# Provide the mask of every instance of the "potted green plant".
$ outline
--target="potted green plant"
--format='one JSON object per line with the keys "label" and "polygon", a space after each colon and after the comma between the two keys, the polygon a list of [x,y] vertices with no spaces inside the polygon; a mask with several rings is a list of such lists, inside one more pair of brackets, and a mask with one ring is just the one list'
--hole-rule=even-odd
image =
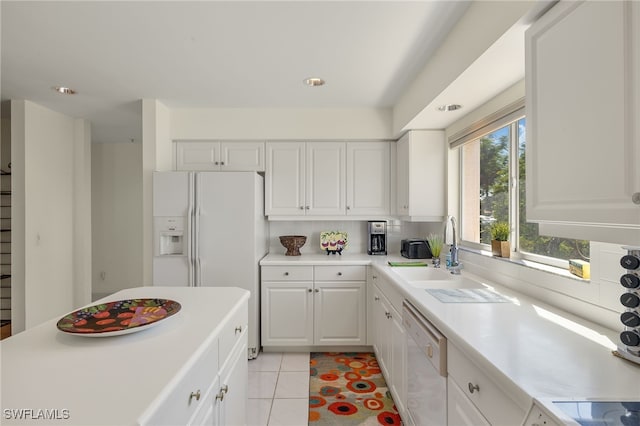
{"label": "potted green plant", "polygon": [[432,256],[432,262],[435,268],[440,268],[440,256],[443,244],[443,236],[438,234],[430,233],[427,238],[430,249]]}
{"label": "potted green plant", "polygon": [[492,254],[495,256],[509,258],[510,256],[510,242],[509,244],[510,227],[507,222],[495,222],[491,227],[491,240]]}

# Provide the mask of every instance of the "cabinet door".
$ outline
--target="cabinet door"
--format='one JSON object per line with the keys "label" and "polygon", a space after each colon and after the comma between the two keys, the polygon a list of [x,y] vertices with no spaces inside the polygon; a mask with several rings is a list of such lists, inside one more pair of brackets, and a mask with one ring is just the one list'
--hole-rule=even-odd
{"label": "cabinet door", "polygon": [[215,397],[218,392],[220,387],[219,382],[219,378],[217,375],[211,387],[204,397],[202,397],[203,403],[199,408],[195,415],[189,420],[188,425],[199,426],[218,426],[218,402]]}
{"label": "cabinet door", "polygon": [[218,424],[228,426],[241,426],[246,425],[246,407],[248,391],[248,363],[246,355],[247,353],[247,334],[245,331],[242,344],[239,344],[233,352],[232,356],[227,360],[220,373],[220,390],[222,397],[219,405],[218,416]]}
{"label": "cabinet door", "polygon": [[314,305],[315,345],[362,345],[366,343],[366,282],[315,282]]}
{"label": "cabinet door", "polygon": [[261,316],[262,320],[262,346],[282,346],[313,345],[313,295],[312,282],[262,282]]}
{"label": "cabinet door", "polygon": [[306,198],[305,209],[307,215],[344,215],[346,210],[345,181],[345,143],[339,142],[315,142],[306,144]]}
{"label": "cabinet door", "polygon": [[221,170],[230,171],[265,171],[265,146],[264,142],[236,141],[238,142],[220,142],[220,162]]}
{"label": "cabinet door", "polygon": [[638,102],[640,68],[638,64],[640,47],[638,40],[640,23],[639,5],[635,2],[618,1],[604,2],[559,2],[526,32],[526,78],[527,144],[526,148],[527,192],[527,220],[571,224],[621,224],[636,228],[640,225],[640,206],[634,203],[634,194],[640,198],[640,143],[637,119],[640,109]]}
{"label": "cabinet door", "polygon": [[445,193],[446,183],[445,166],[446,158],[444,132],[437,130],[413,130],[404,135],[397,143],[397,213],[406,220],[413,221],[443,221],[445,214]]}
{"label": "cabinet door", "polygon": [[447,407],[448,425],[465,426],[490,426],[490,424],[468,398],[458,386],[455,381],[450,378],[449,377],[447,385]]}
{"label": "cabinet door", "polygon": [[346,211],[347,215],[379,215],[384,216],[390,214],[390,175],[389,142],[348,142],[346,146],[347,150],[347,188],[347,200]]}
{"label": "cabinet door", "polygon": [[391,335],[391,360],[390,377],[391,381],[390,385],[394,400],[401,415],[405,414],[407,395],[407,335],[403,325],[401,315],[394,309],[392,309],[390,321]]}
{"label": "cabinet door", "polygon": [[176,142],[176,169],[188,171],[215,171],[220,169],[220,146],[219,142],[207,141],[199,141],[197,142]]}
{"label": "cabinet door", "polygon": [[409,137],[407,133],[397,142],[396,149],[397,152],[396,157],[397,164],[396,169],[397,177],[396,182],[397,204],[396,208],[398,216],[408,216],[409,206]]}
{"label": "cabinet door", "polygon": [[374,308],[373,316],[374,326],[376,330],[374,340],[374,346],[378,363],[384,376],[387,380],[390,378],[391,358],[391,341],[389,337],[391,332],[391,323],[388,317],[390,314],[391,308],[389,303],[378,288],[374,285],[373,289],[374,293]]}
{"label": "cabinet door", "polygon": [[267,157],[265,177],[265,215],[305,215],[305,199],[305,144],[290,142],[271,142],[266,144]]}

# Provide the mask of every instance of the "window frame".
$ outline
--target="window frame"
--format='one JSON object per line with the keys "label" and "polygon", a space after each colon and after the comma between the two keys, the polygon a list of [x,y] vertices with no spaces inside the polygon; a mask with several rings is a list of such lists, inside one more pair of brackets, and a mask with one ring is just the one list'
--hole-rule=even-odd
{"label": "window frame", "polygon": [[[518,128],[519,121],[525,118],[524,98],[511,104],[478,123],[452,136],[449,140],[451,148],[458,148],[459,176],[459,186],[458,190],[459,200],[458,214],[460,226],[464,226],[463,214],[465,201],[463,195],[464,177],[464,159],[462,145],[479,140],[487,135],[505,127],[509,126],[509,158],[508,165],[509,183],[508,187],[509,211],[508,215],[511,232],[509,238],[511,246],[511,259],[515,261],[523,260],[559,268],[567,269],[569,265],[568,260],[527,252],[521,252],[520,247],[520,215],[519,206],[520,198],[519,161],[520,153],[519,146],[520,142]],[[462,240],[463,229],[459,229],[460,246],[474,250],[491,252],[491,245],[478,242]]]}

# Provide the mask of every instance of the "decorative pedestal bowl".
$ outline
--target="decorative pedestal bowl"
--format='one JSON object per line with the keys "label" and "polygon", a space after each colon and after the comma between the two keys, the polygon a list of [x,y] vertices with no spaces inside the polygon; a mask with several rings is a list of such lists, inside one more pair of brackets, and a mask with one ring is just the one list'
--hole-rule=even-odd
{"label": "decorative pedestal bowl", "polygon": [[285,254],[287,256],[300,256],[301,254],[299,249],[306,243],[306,236],[297,236],[294,235],[290,236],[280,236],[280,242],[287,250]]}

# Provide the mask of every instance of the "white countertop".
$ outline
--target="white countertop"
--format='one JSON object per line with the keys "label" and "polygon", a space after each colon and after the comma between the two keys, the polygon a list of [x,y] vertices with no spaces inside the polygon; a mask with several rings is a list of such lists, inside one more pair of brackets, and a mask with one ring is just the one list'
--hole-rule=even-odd
{"label": "white countertop", "polygon": [[[238,288],[139,287],[122,291],[94,303],[135,298],[166,298],[179,302],[182,307],[180,312],[149,329],[120,336],[93,338],[67,334],[56,329],[58,317],[4,340],[0,343],[2,375],[1,386],[2,424],[52,424],[109,425],[136,424],[139,417],[161,394],[177,375],[189,368],[209,341],[218,334],[220,327],[239,304],[249,297],[249,292]],[[19,422],[7,419],[6,409],[58,410],[59,417],[68,416],[66,420],[34,420],[30,422]]]}
{"label": "white countertop", "polygon": [[371,264],[373,258],[378,258],[387,260],[387,256],[375,256],[364,253],[350,253],[346,252],[340,255],[338,254],[303,254],[299,256],[287,256],[283,254],[269,254],[260,261],[260,265],[267,266],[265,265],[275,266],[298,265],[304,266],[317,265],[367,265]]}
{"label": "white countertop", "polygon": [[[512,300],[508,303],[442,303],[422,288],[416,288],[394,271],[401,269],[388,266],[387,260],[408,260],[397,256],[371,256],[354,254],[334,260],[332,255],[328,261],[332,264],[371,264],[395,283],[404,296],[454,344],[497,380],[499,385],[517,400],[560,398],[640,399],[640,366],[614,356],[612,351],[618,343],[618,330],[611,330],[567,313],[512,290],[496,285],[464,271],[458,280],[434,283],[433,288],[491,288]],[[325,264],[320,255],[304,255],[291,261],[289,256],[269,256],[260,263],[266,265],[308,265]]]}

